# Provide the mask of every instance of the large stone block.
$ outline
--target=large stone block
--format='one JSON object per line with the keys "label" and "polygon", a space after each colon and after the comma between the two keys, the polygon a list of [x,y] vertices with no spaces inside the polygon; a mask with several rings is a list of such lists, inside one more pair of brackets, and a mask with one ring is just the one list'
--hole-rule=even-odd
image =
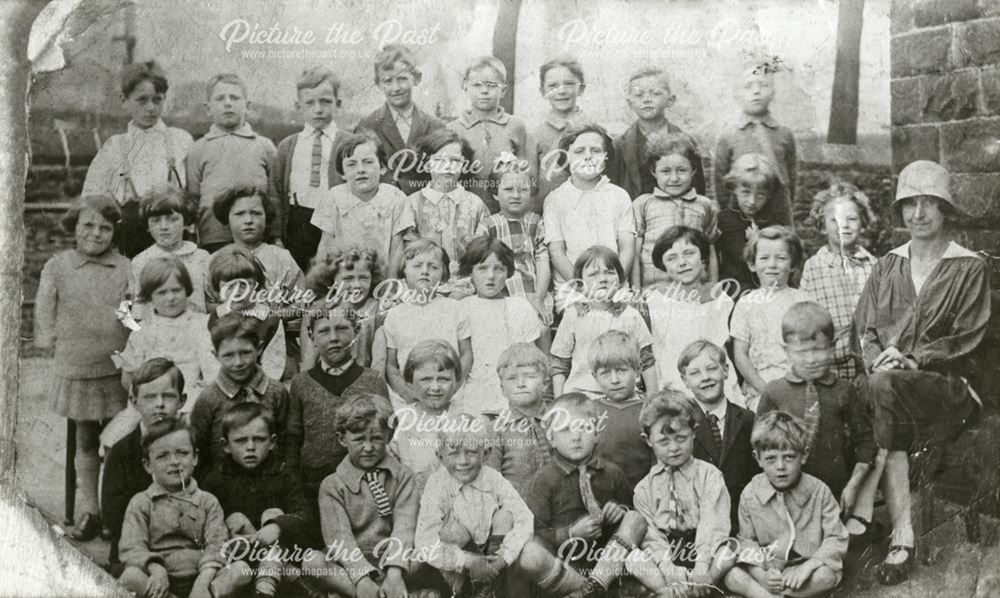
{"label": "large stone block", "polygon": [[953,173],[1000,172],[1000,118],[981,118],[941,125],[940,132],[940,149],[943,165]]}
{"label": "large stone block", "polygon": [[935,26],[953,22],[970,20],[980,17],[980,12],[977,0],[916,0],[913,4],[913,16],[916,27],[921,28]]}
{"label": "large stone block", "polygon": [[981,69],[980,75],[982,84],[983,104],[987,115],[1000,115],[1000,67],[994,67]]}
{"label": "large stone block", "polygon": [[971,174],[961,173],[952,175],[952,193],[958,207],[977,221],[977,225],[1000,228],[1000,173],[983,173]]}
{"label": "large stone block", "polygon": [[901,35],[893,36],[891,42],[891,78],[896,78],[925,73],[936,72],[947,70],[951,45],[951,33],[948,27],[940,27],[932,29],[918,31]]}
{"label": "large stone block", "polygon": [[892,35],[908,32],[915,27],[914,20],[914,12],[913,5],[911,0],[892,0],[890,11],[890,31]]}
{"label": "large stone block", "polygon": [[1000,63],[1000,17],[964,23],[956,26],[956,48],[957,54],[955,58],[957,66],[988,65]]}
{"label": "large stone block", "polygon": [[[923,122],[934,122],[966,119],[975,115],[979,112],[979,100],[981,92],[979,73],[977,69],[968,69],[938,76],[929,76],[925,77],[926,95],[926,103],[923,110]],[[895,96],[891,99],[895,101]]]}
{"label": "large stone block", "polygon": [[923,112],[926,101],[925,92],[924,77],[909,77],[891,80],[891,119],[893,125],[904,125],[921,123],[923,116]]}
{"label": "large stone block", "polygon": [[940,161],[940,145],[938,128],[933,125],[893,127],[891,135],[892,142],[894,170],[897,172],[910,162],[922,159]]}

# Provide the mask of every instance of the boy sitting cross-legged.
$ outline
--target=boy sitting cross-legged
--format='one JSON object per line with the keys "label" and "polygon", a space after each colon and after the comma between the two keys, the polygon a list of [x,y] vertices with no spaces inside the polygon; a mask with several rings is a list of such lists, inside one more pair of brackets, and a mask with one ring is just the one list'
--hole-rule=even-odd
{"label": "boy sitting cross-legged", "polygon": [[[419,595],[412,589],[420,585],[418,574],[426,569],[403,553],[412,549],[419,499],[413,473],[385,450],[393,432],[390,423],[394,415],[387,398],[369,394],[352,397],[337,409],[335,427],[338,440],[346,449],[347,455],[319,487],[319,504],[327,561],[336,582],[330,589],[344,596],[397,598]],[[428,591],[423,594],[428,598],[437,595]]]}
{"label": "boy sitting cross-legged", "polygon": [[203,598],[233,596],[254,578],[250,567],[243,561],[223,561],[222,549],[228,537],[222,508],[215,496],[200,489],[191,476],[198,461],[198,455],[193,430],[173,418],[152,423],[142,443],[144,467],[153,480],[147,489],[135,495],[126,508],[120,544],[120,557],[126,568],[118,580],[133,594],[143,598],[160,598],[169,595]]}
{"label": "boy sitting cross-legged", "polygon": [[648,475],[634,488],[635,509],[646,519],[647,529],[641,552],[630,555],[628,569],[643,585],[663,596],[680,597],[706,595],[717,586],[731,564],[724,547],[728,543],[730,528],[730,501],[723,476],[715,466],[693,457],[697,406],[682,392],[667,389],[647,398],[640,414],[644,437],[653,450],[656,460]]}
{"label": "boy sitting cross-legged", "polygon": [[785,412],[773,411],[759,418],[755,424],[751,438],[755,457],[764,471],[754,477],[741,496],[739,512],[738,564],[726,574],[725,583],[729,590],[747,598],[785,596],[815,596],[833,589],[841,580],[843,559],[848,547],[848,532],[841,521],[837,500],[827,486],[816,478],[801,471],[806,457],[807,431],[801,420]]}
{"label": "boy sitting cross-legged", "polygon": [[528,496],[528,503],[535,516],[536,534],[522,554],[522,567],[534,573],[542,588],[556,596],[573,592],[577,596],[600,596],[623,573],[626,557],[642,540],[647,525],[639,514],[631,510],[631,486],[618,466],[602,457],[596,449],[603,431],[603,420],[597,403],[581,393],[567,393],[556,399],[546,414],[547,437],[554,449],[552,460],[538,471]]}
{"label": "boy sitting cross-legged", "polygon": [[308,537],[312,526],[309,506],[298,475],[279,461],[277,455],[273,453],[277,440],[273,415],[258,403],[248,402],[233,405],[222,416],[222,445],[227,457],[203,480],[203,487],[218,498],[226,517],[225,522],[231,538],[230,545],[237,553],[246,551],[252,556],[251,561],[255,566],[255,597],[274,596],[279,582],[298,574],[291,565],[286,573],[285,563],[301,562],[306,549],[313,544]]}

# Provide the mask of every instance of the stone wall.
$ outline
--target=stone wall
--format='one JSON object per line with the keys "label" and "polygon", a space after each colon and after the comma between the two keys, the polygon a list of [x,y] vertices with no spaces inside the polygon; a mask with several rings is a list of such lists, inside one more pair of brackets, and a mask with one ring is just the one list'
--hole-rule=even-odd
{"label": "stone wall", "polygon": [[[962,226],[960,241],[980,251],[1000,256],[1000,0],[893,0],[891,24],[891,86],[893,163],[896,172],[915,159],[937,160],[953,173],[953,191],[957,202],[972,218]],[[993,287],[1000,288],[1000,260],[991,260],[993,267]]]}

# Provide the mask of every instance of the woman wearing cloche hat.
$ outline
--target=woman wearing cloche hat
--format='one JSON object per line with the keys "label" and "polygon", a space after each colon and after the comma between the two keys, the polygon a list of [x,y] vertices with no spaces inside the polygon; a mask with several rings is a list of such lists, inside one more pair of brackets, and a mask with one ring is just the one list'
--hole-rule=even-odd
{"label": "woman wearing cloche hat", "polygon": [[912,524],[908,453],[926,450],[932,455],[957,436],[979,412],[981,402],[966,380],[971,368],[970,357],[984,336],[990,315],[988,270],[982,257],[950,240],[950,222],[962,214],[951,196],[949,171],[935,162],[919,160],[908,165],[900,172],[895,200],[891,206],[911,236],[909,241],[880,258],[867,282],[855,313],[856,351],[868,373],[860,383],[874,410],[874,429],[878,446],[887,452],[884,469],[886,500],[893,526],[889,554],[879,568],[879,580],[891,586],[908,578],[916,554],[915,536]]}

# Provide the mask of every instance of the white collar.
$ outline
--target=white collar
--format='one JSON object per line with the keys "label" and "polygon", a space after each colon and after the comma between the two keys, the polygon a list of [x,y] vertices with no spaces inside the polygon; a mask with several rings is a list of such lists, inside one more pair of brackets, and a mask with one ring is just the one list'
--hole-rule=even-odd
{"label": "white collar", "polygon": [[[322,132],[332,141],[337,130],[337,126],[335,121],[332,120],[327,126],[322,129]],[[316,128],[309,124],[305,124],[302,134],[307,138],[312,136],[315,134]]]}
{"label": "white collar", "polygon": [[459,193],[462,189],[460,186],[447,193],[444,193],[428,186],[423,189],[422,192],[425,198],[433,204],[437,205],[444,196],[446,195],[457,204],[457,198]]}
{"label": "white collar", "polygon": [[711,415],[715,415],[720,422],[724,423],[727,411],[728,401],[724,397],[718,405],[710,409],[706,409],[704,404],[699,403],[703,410],[706,416]]}
{"label": "white collar", "polygon": [[[972,257],[978,257],[978,254],[965,248],[953,241],[950,241],[941,259],[950,259]],[[900,246],[891,250],[890,253],[906,259],[910,258],[909,250],[911,242],[909,241]]]}

